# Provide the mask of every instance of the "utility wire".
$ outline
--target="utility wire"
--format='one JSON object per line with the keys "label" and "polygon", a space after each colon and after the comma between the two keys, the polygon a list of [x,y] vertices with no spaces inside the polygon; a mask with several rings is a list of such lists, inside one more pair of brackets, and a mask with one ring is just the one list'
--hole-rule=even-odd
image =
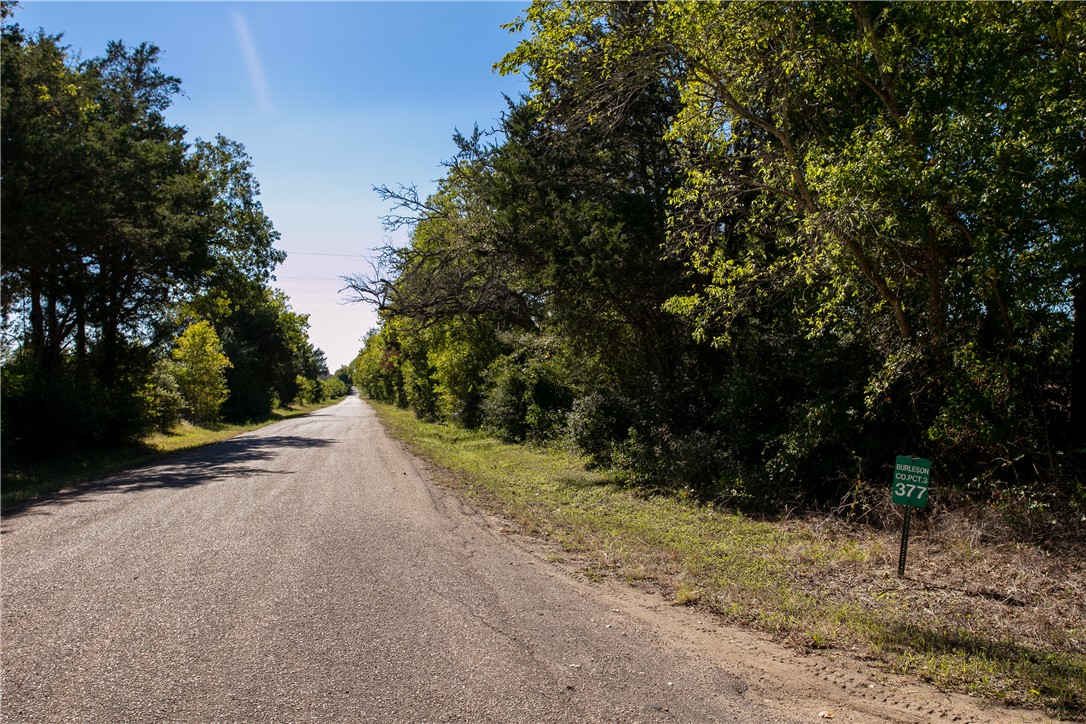
{"label": "utility wire", "polygon": [[357,258],[364,258],[364,254],[342,254],[330,253],[308,252],[298,252],[285,250],[281,250],[290,255],[324,256],[334,257]]}
{"label": "utility wire", "polygon": [[287,281],[298,281],[302,280],[313,281],[341,281],[341,278],[325,278],[303,277],[288,277],[276,276],[276,281],[286,280]]}

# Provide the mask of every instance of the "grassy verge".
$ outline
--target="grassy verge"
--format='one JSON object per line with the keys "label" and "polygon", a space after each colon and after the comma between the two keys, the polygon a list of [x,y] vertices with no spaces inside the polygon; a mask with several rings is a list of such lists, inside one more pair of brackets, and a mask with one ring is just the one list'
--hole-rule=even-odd
{"label": "grassy verge", "polygon": [[390,434],[409,443],[417,453],[449,471],[447,482],[486,508],[518,523],[525,532],[552,540],[593,580],[611,576],[641,585],[661,586],[676,605],[698,604],[731,621],[774,633],[782,640],[799,647],[844,649],[943,687],[1071,718],[1086,717],[1086,567],[1082,550],[1044,551],[1024,545],[984,544],[975,524],[962,518],[928,521],[913,530],[907,577],[897,577],[898,535],[851,526],[832,518],[762,521],[672,495],[642,495],[618,485],[607,474],[586,471],[579,460],[561,453],[503,444],[482,434],[418,421],[412,413],[373,403]]}
{"label": "grassy verge", "polygon": [[278,421],[300,416],[329,405],[339,403],[340,399],[302,406],[276,409],[268,420],[240,425],[222,424],[200,427],[184,423],[167,434],[155,433],[129,446],[99,449],[61,455],[49,460],[26,463],[13,459],[13,454],[5,456],[0,483],[0,505],[5,510],[23,505],[36,498],[91,479],[155,461],[173,453],[218,442]]}

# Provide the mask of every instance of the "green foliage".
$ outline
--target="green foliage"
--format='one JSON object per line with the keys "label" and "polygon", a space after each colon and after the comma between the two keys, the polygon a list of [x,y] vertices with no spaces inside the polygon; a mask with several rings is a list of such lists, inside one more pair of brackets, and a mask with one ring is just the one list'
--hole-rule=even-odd
{"label": "green foliage", "polygon": [[441,419],[459,422],[467,427],[477,427],[479,420],[479,407],[482,389],[481,379],[484,371],[499,351],[493,327],[478,318],[457,318],[431,327],[420,335],[426,351],[426,363],[429,370],[436,402],[435,414]]}
{"label": "green foliage", "polygon": [[[830,501],[851,476],[877,478],[896,451],[926,449],[945,466],[947,486],[983,475],[991,488],[1033,475],[1054,484],[1077,475],[1071,453],[1084,442],[1067,415],[1071,392],[1083,388],[1082,363],[1071,359],[1072,319],[1081,318],[1083,238],[1082,202],[1084,108],[1082,98],[1083,10],[1075,4],[882,5],[715,3],[617,4],[536,2],[516,25],[532,32],[502,63],[504,73],[526,69],[533,89],[528,104],[535,114],[554,121],[550,134],[574,149],[585,127],[615,128],[629,99],[646,87],[645,76],[627,67],[633,57],[674,85],[679,103],[664,133],[676,182],[669,190],[667,253],[687,264],[687,283],[660,307],[692,325],[695,339],[723,350],[723,377],[691,368],[668,380],[667,397],[683,397],[683,378],[700,385],[710,401],[693,427],[683,405],[673,406],[646,431],[637,412],[627,440],[612,430],[614,445],[584,442],[602,460],[633,456],[635,470],[690,446],[718,456],[734,474],[757,476],[781,492],[795,486]],[[602,394],[578,405],[572,430],[609,429]]]}
{"label": "green foliage", "polygon": [[[177,398],[164,363],[155,364],[182,327],[177,321],[203,317],[215,326],[234,365],[225,369],[231,394],[222,412],[231,420],[265,419],[277,399],[294,399],[298,374],[315,382],[326,372],[322,354],[308,343],[306,317],[292,313],[283,296],[268,289],[271,271],[285,256],[272,246],[279,237],[258,201],[259,189],[243,146],[220,136],[188,146],[184,128],[167,124],[164,116],[181,84],[158,67],[160,52],[154,45],[109,43],[103,56],[85,61],[71,55],[58,36],[28,34],[10,19],[12,8],[5,4],[2,59],[3,271],[2,302],[6,384],[3,391],[5,448],[46,449],[58,438],[88,445],[129,441],[152,427],[167,428],[177,416]],[[207,391],[196,390],[191,373],[177,374],[195,417],[210,420],[225,394],[215,374]]]}
{"label": "green foliage", "polygon": [[236,287],[246,288],[255,284],[262,287],[268,282],[274,267],[285,260],[287,254],[272,245],[281,237],[264,212],[259,198],[259,184],[252,172],[252,162],[243,145],[219,135],[212,142],[197,140],[193,154],[193,159],[214,199],[211,210],[215,233],[209,245],[215,261],[212,273],[203,283],[210,289],[224,292],[234,298]]}
{"label": "green foliage", "polygon": [[188,418],[195,423],[202,425],[218,421],[220,407],[229,394],[226,385],[225,370],[231,366],[230,361],[223,352],[222,345],[214,328],[208,321],[198,321],[189,325],[183,333],[175,340],[176,346],[171,355],[176,364],[175,375],[178,389],[185,400]]}
{"label": "green foliage", "polygon": [[71,357],[63,358],[49,376],[44,375],[31,354],[25,349],[18,350],[4,360],[2,388],[3,402],[3,438],[5,450],[27,456],[46,455],[59,449],[128,443],[147,432],[151,425],[148,415],[147,401],[142,394],[151,367],[144,348],[127,347],[122,358],[124,364],[113,367],[111,377],[115,386],[106,387],[92,366],[81,366]]}
{"label": "green foliage", "polygon": [[223,349],[233,364],[225,373],[230,394],[222,409],[223,418],[234,423],[266,419],[277,405],[277,400],[293,400],[299,395],[298,378],[303,377],[313,383],[312,402],[323,400],[323,388],[318,383],[327,373],[323,352],[313,347],[308,338],[308,316],[293,311],[285,294],[268,288],[255,280],[234,279],[227,290],[214,287],[187,305],[187,309],[212,321],[223,343]]}
{"label": "green foliage", "polygon": [[599,390],[595,390],[578,398],[574,402],[567,418],[567,430],[571,441],[577,449],[586,455],[592,467],[610,468],[617,464],[616,445],[629,435],[629,422],[633,415],[632,405],[629,400],[620,395]]}
{"label": "green foliage", "polygon": [[[683,108],[669,134],[682,148],[680,159],[687,181],[674,197],[673,245],[709,283],[672,302],[672,310],[696,319],[705,338],[730,346],[732,328],[784,301],[775,314],[800,321],[807,336],[860,340],[887,363],[871,367],[866,378],[866,415],[877,417],[885,399],[894,398],[895,414],[904,424],[878,457],[888,460],[893,450],[922,445],[953,466],[952,480],[969,477],[1007,457],[1048,458],[1049,477],[1068,472],[1050,467],[1057,447],[1065,445],[1066,413],[1054,413],[1055,399],[1067,399],[1067,357],[1072,319],[1070,292],[1082,277],[1068,261],[1081,252],[1082,227],[1065,212],[1083,202],[1081,171],[1075,167],[1082,139],[1064,131],[1068,122],[1082,126],[1083,107],[1073,110],[1057,97],[1082,81],[1067,75],[1067,64],[1081,49],[1081,9],[1067,5],[968,4],[957,9],[904,3],[880,7],[828,5],[674,4],[662,9],[655,27],[668,36],[686,68]],[[812,410],[797,419],[785,446],[807,446],[812,436],[842,435],[848,427],[838,410],[836,424]],[[1072,34],[1054,38],[1049,30],[1060,18]]]}
{"label": "green foliage", "polygon": [[565,433],[566,419],[575,395],[567,382],[568,374],[547,354],[546,347],[540,348],[522,347],[512,354],[497,358],[482,377],[487,387],[486,398],[483,403],[483,418],[486,428],[506,442],[543,442],[556,439]]}
{"label": "green foliage", "polygon": [[397,336],[393,325],[389,324],[378,330],[370,330],[365,337],[364,346],[351,365],[352,384],[357,387],[369,398],[406,408],[407,403]]}
{"label": "green foliage", "polygon": [[[327,373],[323,354],[308,342],[308,318],[292,312],[284,295],[268,288],[272,270],[286,255],[273,247],[279,236],[259,203],[259,187],[243,145],[221,137],[188,145],[184,128],[167,124],[165,114],[180,89],[180,80],[160,71],[160,49],[147,43],[130,47],[111,42],[101,57],[81,61],[54,36],[28,33],[10,19],[12,7],[5,3],[2,63],[3,266],[2,307],[5,374],[3,442],[6,449],[47,450],[58,438],[84,446],[131,441],[151,428],[166,429],[177,419],[178,397],[168,367],[169,344],[191,318],[207,319],[233,366],[187,359],[174,373],[195,420],[213,421],[223,400],[222,413],[233,422],[268,418],[278,401],[297,397],[299,375],[313,383],[312,399],[323,399],[325,388],[316,382]],[[182,355],[197,354],[186,347],[196,328],[180,333]]]}
{"label": "green foliage", "polygon": [[496,134],[456,135],[460,149],[434,196],[420,200],[411,189],[378,191],[404,212],[388,222],[412,227],[411,244],[387,249],[374,279],[348,279],[358,298],[376,302],[383,322],[356,361],[355,382],[375,398],[410,407],[423,419],[481,423],[507,441],[567,438],[596,464],[618,468],[634,484],[688,489],[703,497],[736,496],[771,507],[800,501],[833,507],[861,483],[880,485],[895,454],[922,453],[937,461],[937,485],[984,499],[1006,489],[1039,489],[1039,507],[1069,513],[1080,495],[1086,425],[1074,423],[1086,405],[1086,292],[1083,288],[1086,126],[1083,6],[1074,4],[563,3],[539,1],[514,24],[529,34],[498,67],[527,75],[532,92],[511,105]]}
{"label": "green foliage", "polygon": [[296,375],[295,384],[297,391],[294,403],[301,405],[307,405],[316,401],[317,393],[317,386],[314,381],[300,375]]}
{"label": "green foliage", "polygon": [[348,388],[344,381],[338,377],[330,377],[321,381],[323,399],[330,400],[348,395]]}
{"label": "green foliage", "polygon": [[160,433],[167,433],[181,422],[186,406],[185,400],[177,380],[178,373],[177,362],[173,360],[161,359],[156,362],[144,390],[149,420],[155,430]]}

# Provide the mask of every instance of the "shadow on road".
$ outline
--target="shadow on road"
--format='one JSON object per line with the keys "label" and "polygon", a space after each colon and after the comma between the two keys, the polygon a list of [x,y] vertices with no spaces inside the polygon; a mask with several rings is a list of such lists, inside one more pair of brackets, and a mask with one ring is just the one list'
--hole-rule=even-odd
{"label": "shadow on road", "polygon": [[49,495],[4,508],[3,518],[32,514],[48,514],[50,508],[75,503],[91,495],[106,492],[127,493],[159,488],[184,488],[207,484],[229,478],[245,478],[263,475],[283,475],[295,472],[262,465],[273,461],[283,449],[322,448],[337,445],[337,441],[293,435],[272,436],[241,436],[193,450],[177,453],[157,462],[82,483]]}

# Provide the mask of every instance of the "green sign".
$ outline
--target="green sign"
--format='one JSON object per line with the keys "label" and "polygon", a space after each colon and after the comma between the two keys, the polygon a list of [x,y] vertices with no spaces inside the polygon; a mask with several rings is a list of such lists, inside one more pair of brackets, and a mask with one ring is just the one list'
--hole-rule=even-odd
{"label": "green sign", "polygon": [[931,465],[929,460],[904,456],[897,456],[896,461],[893,480],[891,488],[893,503],[918,508],[924,508],[927,504],[928,491]]}

